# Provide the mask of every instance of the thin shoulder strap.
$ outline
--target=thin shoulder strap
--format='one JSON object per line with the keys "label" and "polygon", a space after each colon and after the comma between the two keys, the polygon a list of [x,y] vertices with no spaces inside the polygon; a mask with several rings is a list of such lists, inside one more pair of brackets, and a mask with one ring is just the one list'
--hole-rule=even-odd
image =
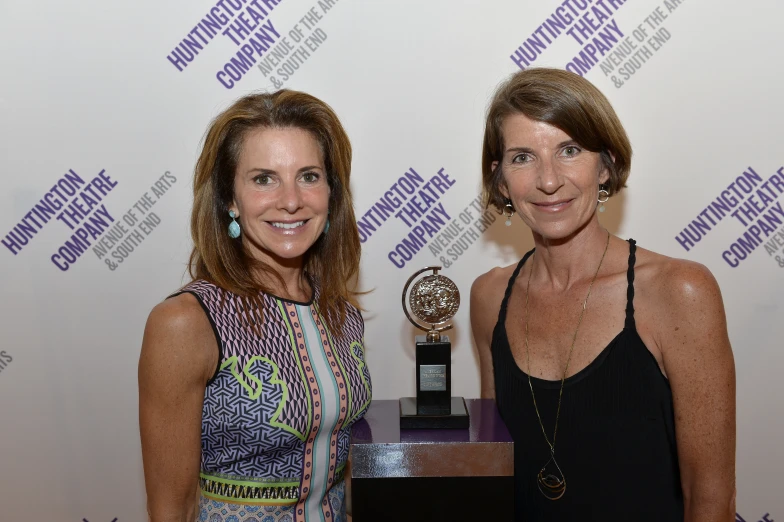
{"label": "thin shoulder strap", "polygon": [[627,300],[626,309],[625,328],[635,328],[634,311],[633,303],[634,295],[634,267],[636,260],[636,242],[632,239],[628,239],[629,245],[629,257],[627,275]]}
{"label": "thin shoulder strap", "polygon": [[499,323],[503,325],[505,323],[507,304],[513,288],[514,282],[526,261],[533,253],[536,249],[532,249],[524,255],[524,256],[518,264],[509,280],[499,312]]}

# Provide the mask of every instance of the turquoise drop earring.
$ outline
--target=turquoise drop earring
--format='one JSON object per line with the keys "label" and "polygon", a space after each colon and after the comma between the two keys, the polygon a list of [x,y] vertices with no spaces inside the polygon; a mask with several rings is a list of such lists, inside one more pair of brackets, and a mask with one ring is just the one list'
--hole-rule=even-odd
{"label": "turquoise drop earring", "polygon": [[239,237],[241,233],[240,225],[236,220],[237,215],[233,210],[229,210],[229,214],[232,220],[228,227],[228,234],[230,237],[235,239]]}

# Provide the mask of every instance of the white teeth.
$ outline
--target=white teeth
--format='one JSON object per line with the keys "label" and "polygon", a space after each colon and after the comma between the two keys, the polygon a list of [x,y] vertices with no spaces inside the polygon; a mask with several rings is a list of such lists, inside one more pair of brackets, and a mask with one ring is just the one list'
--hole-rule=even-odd
{"label": "white teeth", "polygon": [[299,221],[298,222],[288,223],[276,222],[272,222],[271,225],[277,228],[288,229],[293,229],[303,225],[305,221]]}

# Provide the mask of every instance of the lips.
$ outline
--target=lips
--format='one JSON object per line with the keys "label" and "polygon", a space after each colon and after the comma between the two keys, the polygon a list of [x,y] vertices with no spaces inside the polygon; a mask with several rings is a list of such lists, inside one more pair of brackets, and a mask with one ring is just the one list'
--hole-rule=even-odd
{"label": "lips", "polygon": [[565,209],[569,207],[574,200],[572,199],[563,199],[559,200],[553,201],[538,202],[532,203],[535,207],[542,211],[549,212],[557,212]]}
{"label": "lips", "polygon": [[293,230],[299,228],[305,224],[306,220],[299,220],[301,221],[288,222],[284,222],[280,221],[276,222],[268,222],[272,227],[283,230]]}

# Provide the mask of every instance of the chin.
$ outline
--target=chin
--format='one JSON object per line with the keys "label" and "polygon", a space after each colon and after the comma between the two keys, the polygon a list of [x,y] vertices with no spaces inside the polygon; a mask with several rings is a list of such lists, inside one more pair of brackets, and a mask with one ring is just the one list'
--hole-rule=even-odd
{"label": "chin", "polygon": [[308,252],[315,242],[303,241],[288,245],[281,245],[280,242],[275,243],[274,240],[262,241],[248,238],[249,242],[253,245],[251,250],[255,251],[253,255],[263,261],[269,258],[273,260],[288,261],[295,260],[303,257]]}
{"label": "chin", "polygon": [[577,234],[591,223],[592,216],[582,216],[578,217],[573,215],[571,216],[564,216],[559,219],[546,220],[538,219],[531,223],[527,223],[533,232],[545,239],[552,240],[560,240],[567,239]]}
{"label": "chin", "polygon": [[310,249],[312,245],[306,247],[302,247],[273,251],[270,252],[279,259],[292,260],[303,257]]}

